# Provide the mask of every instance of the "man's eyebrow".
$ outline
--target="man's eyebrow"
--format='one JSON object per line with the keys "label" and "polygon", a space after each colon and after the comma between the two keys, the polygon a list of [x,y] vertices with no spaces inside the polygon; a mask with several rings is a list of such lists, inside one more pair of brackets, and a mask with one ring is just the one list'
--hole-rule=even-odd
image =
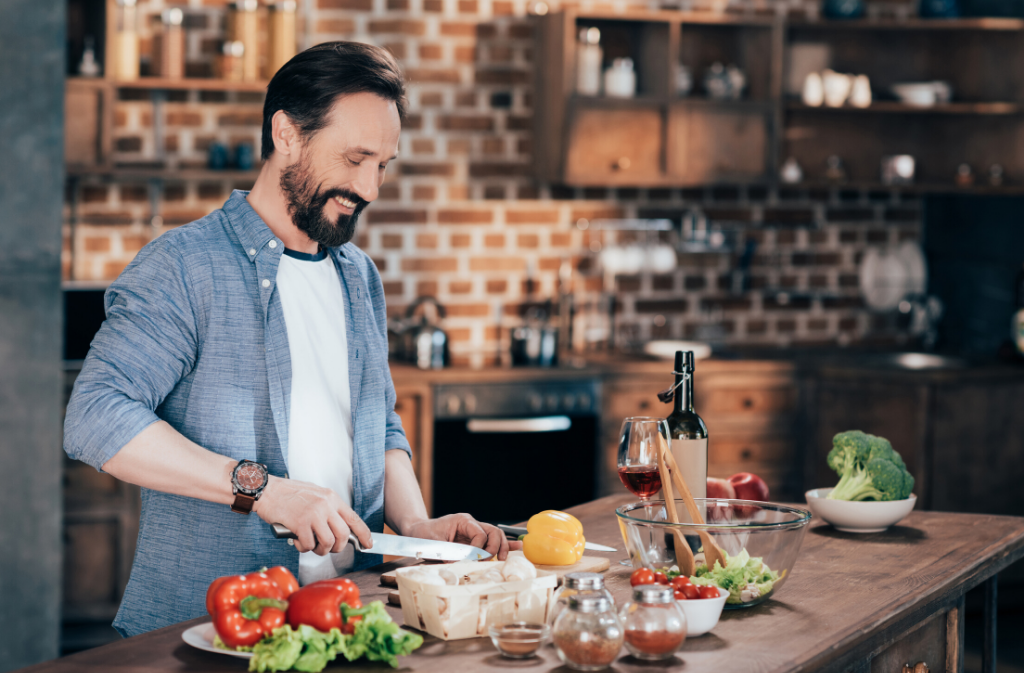
{"label": "man's eyebrow", "polygon": [[[351,148],[347,151],[349,152],[369,157],[373,157],[377,156],[377,153],[371,150],[359,147]],[[388,162],[397,158],[397,152],[387,160]]]}

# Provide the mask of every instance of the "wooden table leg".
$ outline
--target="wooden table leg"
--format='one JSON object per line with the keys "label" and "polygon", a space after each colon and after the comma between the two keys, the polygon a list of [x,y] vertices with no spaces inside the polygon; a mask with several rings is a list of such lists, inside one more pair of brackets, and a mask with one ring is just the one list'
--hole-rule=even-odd
{"label": "wooden table leg", "polygon": [[997,620],[998,575],[993,575],[984,585],[984,629],[982,659],[982,673],[996,673]]}

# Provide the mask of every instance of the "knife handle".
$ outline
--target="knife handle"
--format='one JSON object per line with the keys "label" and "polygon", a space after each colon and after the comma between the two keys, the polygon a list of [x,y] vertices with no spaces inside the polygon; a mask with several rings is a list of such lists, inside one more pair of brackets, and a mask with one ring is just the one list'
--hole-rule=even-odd
{"label": "knife handle", "polygon": [[[273,523],[272,529],[276,538],[281,539],[288,539],[290,544],[294,545],[293,541],[297,539],[297,535],[283,524],[277,523]],[[359,541],[353,533],[348,536],[348,543],[353,545],[356,550],[362,552],[364,549]],[[319,542],[314,534],[314,546]]]}

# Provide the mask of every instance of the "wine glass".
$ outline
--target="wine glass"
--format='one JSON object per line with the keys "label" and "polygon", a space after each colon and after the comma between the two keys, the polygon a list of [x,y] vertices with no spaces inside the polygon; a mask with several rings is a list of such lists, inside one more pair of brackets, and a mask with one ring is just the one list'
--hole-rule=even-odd
{"label": "wine glass", "polygon": [[619,477],[626,488],[646,503],[661,490],[662,483],[658,465],[658,453],[663,446],[668,446],[670,434],[666,419],[647,417],[629,417],[624,420],[621,430],[617,461]]}

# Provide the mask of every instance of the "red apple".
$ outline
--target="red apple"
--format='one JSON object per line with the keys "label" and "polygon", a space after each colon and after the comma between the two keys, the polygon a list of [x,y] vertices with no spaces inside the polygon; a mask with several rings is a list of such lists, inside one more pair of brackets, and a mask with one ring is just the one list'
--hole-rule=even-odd
{"label": "red apple", "polygon": [[710,499],[737,499],[737,492],[728,480],[710,477],[707,477],[707,493],[706,497]]}
{"label": "red apple", "polygon": [[741,500],[768,501],[769,497],[769,490],[765,482],[759,477],[751,473],[738,473],[730,477],[728,481],[736,493],[736,498]]}

